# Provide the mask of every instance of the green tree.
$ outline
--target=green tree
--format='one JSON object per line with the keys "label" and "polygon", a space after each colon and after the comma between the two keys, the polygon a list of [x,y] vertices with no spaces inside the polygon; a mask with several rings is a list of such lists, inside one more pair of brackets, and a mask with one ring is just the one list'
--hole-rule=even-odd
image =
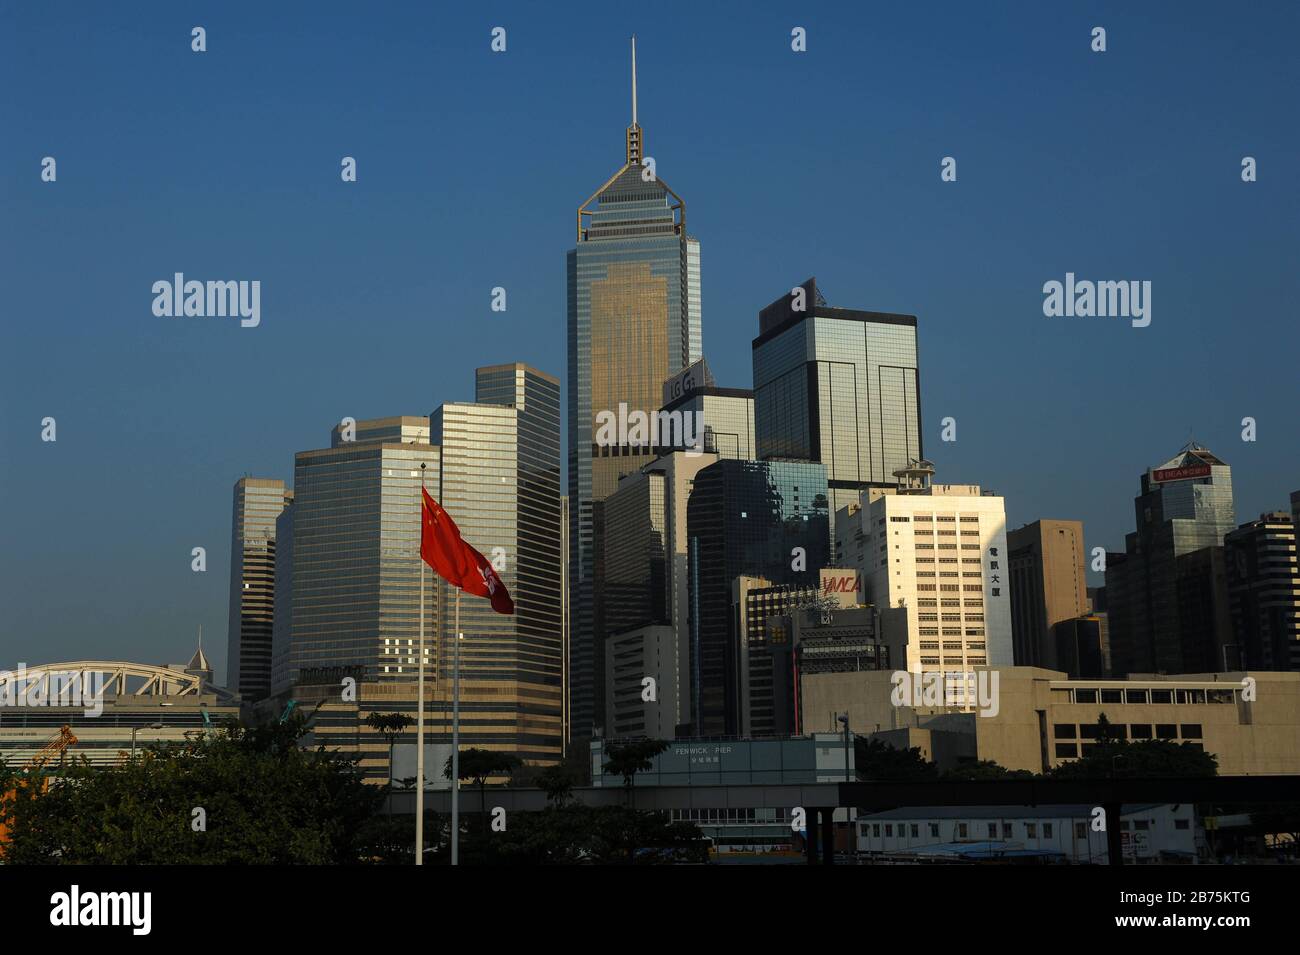
{"label": "green tree", "polygon": [[990,779],[1019,778],[1033,778],[1035,774],[1026,770],[1010,770],[990,760],[975,760],[959,764],[953,769],[943,772],[940,778],[944,781],[976,781]]}
{"label": "green tree", "polygon": [[536,786],[544,790],[550,803],[561,808],[571,799],[574,782],[572,775],[562,766],[546,767],[542,772],[538,773],[534,779]]}
{"label": "green tree", "polygon": [[668,749],[668,744],[661,740],[648,739],[619,744],[611,744],[608,751],[608,758],[601,766],[605,773],[622,776],[630,807],[633,803],[634,776],[639,772],[652,769],[654,758]]}
{"label": "green tree", "polygon": [[1147,740],[1129,741],[1120,736],[1103,712],[1098,718],[1098,735],[1096,743],[1085,748],[1085,754],[1079,759],[1060,764],[1051,771],[1050,777],[1066,779],[1103,779],[1127,777],[1160,778],[1165,777],[1205,777],[1217,775],[1217,757],[1189,743],[1179,743],[1167,740]]}
{"label": "green tree", "polygon": [[[522,765],[522,761],[510,753],[470,747],[459,751],[459,779],[464,780],[471,780],[479,787],[481,799],[482,830],[485,835],[488,830],[488,820],[486,808],[486,782],[488,778],[496,776],[506,776]],[[448,757],[444,769],[444,776],[448,779],[452,778],[452,758]]]}
{"label": "green tree", "polygon": [[256,727],[229,726],[203,739],[149,746],[135,759],[110,767],[91,767],[84,759],[73,762],[43,790],[37,786],[20,786],[12,807],[12,841],[5,854],[7,862],[35,864],[342,864],[361,862],[360,831],[382,801],[382,789],[365,783],[354,758],[297,745],[306,731],[304,719],[295,716],[285,722]]}
{"label": "green tree", "polygon": [[855,737],[855,762],[858,778],[877,781],[926,781],[939,779],[935,764],[926,761],[919,748],[897,749],[876,738]]}

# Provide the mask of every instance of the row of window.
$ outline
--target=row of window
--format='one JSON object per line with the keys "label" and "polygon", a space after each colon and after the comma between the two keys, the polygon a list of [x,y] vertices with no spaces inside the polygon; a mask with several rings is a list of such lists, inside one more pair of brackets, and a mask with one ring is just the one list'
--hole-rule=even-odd
{"label": "row of window", "polygon": [[[922,825],[926,825],[929,838],[940,839],[940,822],[918,823],[863,823],[859,825],[861,837],[893,838],[897,829],[897,837],[919,839]],[[981,832],[990,840],[1015,838],[1015,822],[998,822],[976,823],[958,822],[952,825],[952,835],[954,839],[969,839],[972,832]],[[1021,822],[1024,839],[1053,839],[1055,834],[1055,823],[1045,822]],[[1155,820],[1140,819],[1136,820],[1122,820],[1120,824],[1121,831],[1152,831]],[[1074,821],[1073,826],[1075,840],[1088,840],[1088,822]],[[1181,831],[1190,829],[1190,819],[1174,819],[1174,828]]]}

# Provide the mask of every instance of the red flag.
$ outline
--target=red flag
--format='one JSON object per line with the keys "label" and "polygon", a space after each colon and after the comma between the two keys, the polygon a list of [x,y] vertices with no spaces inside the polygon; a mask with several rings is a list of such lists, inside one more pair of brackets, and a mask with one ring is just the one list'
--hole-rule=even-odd
{"label": "red flag", "polygon": [[443,508],[422,488],[423,499],[422,514],[421,556],[436,572],[450,583],[472,594],[489,598],[494,611],[504,614],[514,614],[514,603],[506,587],[488,560],[474,548],[463,540],[455,523]]}

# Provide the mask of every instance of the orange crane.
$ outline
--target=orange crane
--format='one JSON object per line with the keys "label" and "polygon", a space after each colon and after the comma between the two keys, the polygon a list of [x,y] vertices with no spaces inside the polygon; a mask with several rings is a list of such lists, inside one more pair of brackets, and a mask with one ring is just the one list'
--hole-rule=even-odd
{"label": "orange crane", "polygon": [[[65,724],[56,735],[47,742],[28,763],[24,770],[27,777],[39,773],[50,760],[61,755],[71,746],[78,742],[69,725]],[[0,819],[0,848],[8,841],[8,828]],[[9,802],[16,794],[16,788],[12,788],[0,796],[0,803]],[[42,776],[41,785],[43,791],[47,786],[49,781]]]}

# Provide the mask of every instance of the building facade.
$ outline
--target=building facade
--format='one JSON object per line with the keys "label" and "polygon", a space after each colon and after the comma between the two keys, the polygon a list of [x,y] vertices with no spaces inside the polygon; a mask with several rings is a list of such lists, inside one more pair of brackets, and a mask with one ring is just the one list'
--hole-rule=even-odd
{"label": "building facade", "polygon": [[[515,614],[497,614],[485,599],[462,595],[459,609],[461,712],[479,748],[507,750],[530,762],[556,761],[561,755],[563,736],[563,661],[561,540],[559,494],[559,380],[523,363],[478,368],[474,403],[443,403],[429,416],[430,441],[440,448],[441,462],[435,496],[457,524],[463,538],[490,560],[515,600]],[[448,653],[457,631],[456,589],[440,579],[438,673],[450,679],[452,660]]]}
{"label": "building facade", "polygon": [[759,576],[774,583],[816,588],[819,570],[829,564],[829,516],[825,466],[816,463],[793,461],[745,461],[722,459],[697,473],[687,507],[687,533],[689,540],[692,710],[694,735],[733,735],[741,731],[740,625],[732,616],[732,584],[739,576]]}
{"label": "building facade", "polygon": [[904,611],[906,636],[891,665],[913,671],[965,671],[982,666],[1011,666],[1014,658],[1010,602],[1009,570],[1004,500],[973,485],[933,485],[928,480],[934,469],[926,462],[915,462],[898,487],[863,491],[860,506],[851,505],[841,511],[836,551],[844,565],[856,567],[863,578],[866,600],[883,611]]}
{"label": "building facade", "polygon": [[1297,566],[1296,532],[1290,516],[1287,512],[1275,512],[1245,524],[1225,536],[1225,567],[1236,654],[1244,665],[1272,670],[1300,670],[1300,570]]}
{"label": "building facade", "polygon": [[1147,470],[1141,477],[1141,492],[1135,500],[1136,531],[1127,535],[1125,553],[1107,553],[1106,584],[1112,667],[1117,675],[1138,672],[1191,672],[1220,669],[1235,665],[1223,655],[1233,641],[1227,599],[1222,550],[1224,536],[1235,528],[1230,467],[1202,446],[1191,444],[1165,463]]}
{"label": "building facade", "polygon": [[227,663],[227,683],[248,700],[254,700],[269,693],[271,685],[273,623],[276,593],[276,538],[277,518],[292,501],[293,493],[282,480],[246,477],[235,482],[233,500]]}
{"label": "building facade", "polygon": [[826,467],[832,515],[857,499],[863,488],[891,483],[893,471],[923,457],[917,344],[915,316],[827,307],[813,278],[760,311],[760,334],[752,343],[756,435],[758,458],[786,458],[819,461]]}
{"label": "building facade", "polygon": [[1057,624],[1087,614],[1085,547],[1082,522],[1078,521],[1042,520],[1008,532],[1007,539],[1015,665],[1066,669],[1058,659],[1054,629]]}
{"label": "building facade", "polygon": [[572,733],[578,737],[589,737],[601,714],[600,695],[603,644],[596,631],[596,504],[614,492],[620,477],[633,472],[654,458],[654,445],[629,438],[621,427],[613,439],[603,439],[598,422],[608,415],[625,422],[632,413],[655,415],[660,408],[663,382],[701,357],[700,244],[686,232],[685,204],[648,165],[643,133],[636,116],[634,51],[632,123],[626,131],[625,163],[577,210],[577,246],[567,256],[568,402],[570,530],[570,663]]}

